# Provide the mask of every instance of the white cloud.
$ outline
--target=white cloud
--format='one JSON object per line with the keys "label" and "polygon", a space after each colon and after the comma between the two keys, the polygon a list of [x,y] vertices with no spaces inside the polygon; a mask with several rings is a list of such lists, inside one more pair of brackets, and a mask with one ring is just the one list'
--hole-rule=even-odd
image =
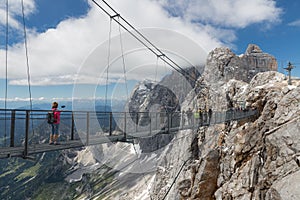
{"label": "white cloud", "polygon": [[[6,17],[7,13],[8,15],[9,26],[16,29],[21,29],[22,27],[21,23],[18,21],[16,19],[17,16],[22,16],[22,1],[20,0],[9,0],[8,3],[8,14],[7,11],[7,7],[6,0],[0,0],[0,25],[5,25],[6,27]],[[24,10],[24,12],[25,18],[36,11],[35,1],[33,0],[23,0]]]}
{"label": "white cloud", "polygon": [[[280,11],[273,0],[256,0],[252,1],[240,0],[214,0],[210,1],[182,0],[173,1],[169,0],[162,1],[140,0],[112,0],[108,2],[128,21],[145,33],[149,39],[159,47],[167,51],[169,55],[184,66],[190,63],[197,65],[205,60],[204,54],[225,42],[229,44],[236,39],[235,32],[229,27],[244,27],[250,24],[264,21],[271,22],[277,21]],[[107,64],[108,54],[108,48],[109,18],[91,2],[91,8],[87,14],[78,19],[72,18],[60,22],[58,26],[43,33],[37,33],[32,30],[28,31],[28,47],[30,71],[32,84],[35,85],[72,84],[75,79],[84,84],[97,83],[104,84],[106,76],[105,68]],[[161,76],[165,71],[164,65],[160,61],[156,67],[157,58],[147,51],[129,35],[122,35],[126,68],[129,72],[127,78],[140,80],[149,77],[154,78],[156,70]],[[26,62],[24,44],[20,43],[9,48],[8,59],[10,85],[27,85],[26,70]],[[121,55],[118,24],[112,23],[111,63],[109,81],[120,80],[123,76],[122,59]],[[16,0],[12,4],[14,11],[11,16],[15,21],[14,29],[21,25],[14,18],[21,13]],[[34,1],[26,1],[26,16],[36,11]],[[176,11],[182,13],[182,17],[174,17],[164,9],[174,7]],[[0,60],[5,61],[5,51],[0,49]],[[0,79],[5,74],[2,67],[0,71]],[[3,15],[3,7],[0,8],[0,15]],[[218,25],[222,25],[221,29]]]}
{"label": "white cloud", "polygon": [[300,19],[289,23],[287,24],[290,26],[298,26],[296,27],[300,26]]}
{"label": "white cloud", "polygon": [[[0,103],[1,101],[14,102],[20,101],[24,102],[28,102],[30,101],[30,98],[25,98],[15,97],[13,98],[7,98],[9,99],[0,98]],[[31,100],[36,101],[40,101],[47,100],[43,97],[39,97],[37,98],[32,98]]]}
{"label": "white cloud", "polygon": [[280,21],[279,17],[282,12],[280,8],[276,7],[276,1],[272,0],[207,0],[161,0],[162,4],[166,7],[174,7],[170,11],[180,16],[189,21],[197,21],[201,23],[206,23],[220,26],[224,27],[228,27],[243,28],[254,23],[266,22],[271,23]]}

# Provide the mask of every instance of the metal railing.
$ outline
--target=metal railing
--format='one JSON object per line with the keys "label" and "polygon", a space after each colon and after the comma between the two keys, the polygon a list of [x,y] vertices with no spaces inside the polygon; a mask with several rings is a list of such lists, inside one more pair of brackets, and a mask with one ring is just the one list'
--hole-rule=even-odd
{"label": "metal railing", "polygon": [[[164,112],[105,112],[83,111],[61,111],[60,134],[68,141],[81,140],[84,145],[89,145],[96,138],[102,137],[113,138],[118,137],[118,140],[125,141],[129,139],[145,137],[151,137],[157,134],[167,134],[185,129],[195,129],[201,126],[207,126],[231,121],[244,119],[258,114],[256,110],[230,110],[210,113],[194,113],[188,117],[185,113],[177,112],[168,113]],[[29,146],[35,144],[46,143],[51,132],[51,126],[47,124],[47,114],[50,110],[40,110],[0,109],[0,148],[11,147],[24,147],[24,154],[27,155]]]}

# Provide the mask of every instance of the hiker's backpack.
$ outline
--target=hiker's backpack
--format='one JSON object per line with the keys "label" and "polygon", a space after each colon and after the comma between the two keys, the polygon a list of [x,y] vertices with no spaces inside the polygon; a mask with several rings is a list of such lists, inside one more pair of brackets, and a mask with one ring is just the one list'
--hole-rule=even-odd
{"label": "hiker's backpack", "polygon": [[56,122],[56,120],[54,116],[54,111],[49,111],[47,114],[47,120],[48,124],[52,124]]}

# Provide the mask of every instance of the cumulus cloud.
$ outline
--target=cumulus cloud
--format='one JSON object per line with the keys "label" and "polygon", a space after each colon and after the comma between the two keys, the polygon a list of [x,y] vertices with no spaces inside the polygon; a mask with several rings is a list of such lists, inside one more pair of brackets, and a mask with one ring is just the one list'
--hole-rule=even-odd
{"label": "cumulus cloud", "polygon": [[[22,26],[18,20],[15,18],[18,16],[22,16],[22,1],[20,0],[9,0],[8,2],[8,14],[7,12],[7,7],[6,0],[0,0],[0,25],[5,25],[6,27],[6,19],[7,13],[8,15],[9,26],[12,28],[17,29],[23,28],[22,27]],[[36,11],[35,1],[33,0],[25,0],[23,1],[24,9],[24,13],[25,17],[29,17],[28,16]]]}
{"label": "cumulus cloud", "polygon": [[259,23],[263,22],[272,23],[280,21],[279,17],[282,12],[280,8],[276,7],[276,1],[272,0],[207,0],[161,0],[162,5],[167,8],[171,14],[177,15],[189,21],[193,21],[201,23],[206,23],[220,26],[224,27],[228,27],[243,28],[254,23]]}
{"label": "cumulus cloud", "polygon": [[293,26],[300,27],[300,19],[298,20],[296,20],[287,24],[290,26]]}
{"label": "cumulus cloud", "polygon": [[[105,84],[107,68],[109,66],[109,82],[120,81],[124,76],[122,67],[125,63],[128,74],[127,78],[137,80],[147,77],[154,79],[166,72],[167,67],[144,47],[123,30],[121,40],[119,34],[119,26],[113,22],[111,27],[112,33],[109,53],[109,35],[110,19],[90,1],[90,8],[87,14],[78,18],[70,18],[60,22],[57,26],[42,33],[37,33],[32,30],[28,30],[28,48],[31,79],[33,85],[71,84],[76,80],[78,84]],[[112,0],[108,2],[126,19],[141,31],[155,44],[182,66],[197,65],[203,64],[206,54],[212,49],[225,43],[230,44],[236,39],[234,28],[241,28],[254,23],[265,22],[271,23],[278,21],[281,10],[276,7],[275,1],[267,0],[256,0],[252,1],[242,0],[214,0],[210,1],[188,0],[162,0],[158,1],[144,0]],[[8,58],[10,84],[17,85],[27,85],[25,48],[22,42],[9,47]],[[16,17],[20,14],[20,8],[15,1],[10,1],[13,12],[10,15],[13,28],[17,29],[21,26]],[[36,11],[34,0],[28,0],[25,7],[27,16]],[[0,52],[0,61],[5,60],[5,53],[3,48]],[[0,79],[6,73],[0,68]],[[3,15],[4,6],[0,10],[0,15]],[[110,62],[108,65],[108,57]]]}

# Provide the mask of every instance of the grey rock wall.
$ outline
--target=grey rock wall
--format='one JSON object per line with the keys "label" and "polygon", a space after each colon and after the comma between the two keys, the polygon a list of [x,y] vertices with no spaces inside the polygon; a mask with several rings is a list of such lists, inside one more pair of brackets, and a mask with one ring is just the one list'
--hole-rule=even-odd
{"label": "grey rock wall", "polygon": [[[161,164],[161,168],[170,169],[156,175],[157,181],[164,177],[168,177],[169,181],[176,180],[166,199],[199,199],[254,200],[285,199],[300,199],[299,189],[300,153],[299,145],[300,139],[300,82],[294,82],[294,86],[289,86],[283,75],[276,72],[264,72],[256,75],[249,84],[238,81],[230,81],[221,85],[220,90],[230,91],[226,101],[232,101],[241,100],[246,101],[247,108],[254,108],[260,110],[260,115],[254,118],[238,122],[233,121],[229,124],[221,124],[208,127],[201,127],[195,132],[190,132],[191,143],[184,143],[171,147],[168,154],[161,158],[168,162]],[[168,164],[179,158],[174,153],[179,150],[188,154],[190,159],[180,172],[180,165],[172,168],[168,168]],[[156,191],[157,197],[161,194]]]}
{"label": "grey rock wall", "polygon": [[[141,191],[134,189],[127,188],[125,197],[119,199],[134,199],[144,193],[148,192],[142,199],[160,200],[164,199],[173,200],[190,200],[194,199],[201,200],[219,199],[230,200],[243,200],[300,199],[298,187],[300,163],[299,135],[300,93],[300,82],[293,82],[294,86],[288,86],[283,74],[276,73],[277,63],[274,57],[265,53],[257,45],[249,45],[244,55],[236,56],[229,48],[217,48],[209,54],[203,76],[193,75],[198,77],[197,82],[187,83],[192,87],[186,90],[181,81],[174,73],[160,82],[161,86],[168,88],[175,96],[170,95],[163,98],[159,97],[160,89],[151,83],[143,82],[144,86],[140,87],[134,92],[132,101],[128,104],[130,109],[137,111],[146,111],[158,109],[161,105],[173,107],[168,101],[182,110],[190,108],[195,112],[199,109],[206,110],[211,108],[214,112],[236,108],[242,105],[248,109],[255,109],[259,110],[259,115],[245,120],[215,125],[182,131],[174,135],[166,142],[164,147],[158,156],[158,165],[154,175],[145,187],[139,180],[136,184]],[[140,142],[141,148],[153,150],[151,140]],[[184,91],[182,96],[178,95],[179,91]]]}
{"label": "grey rock wall", "polygon": [[278,66],[276,59],[272,55],[265,53],[256,45],[250,43],[244,55],[239,56],[235,55],[229,48],[225,47],[217,48],[209,53],[204,73],[204,75],[211,83],[215,82],[224,81],[228,81],[231,79],[242,80],[240,81],[249,82],[258,72],[273,71],[277,71]]}

